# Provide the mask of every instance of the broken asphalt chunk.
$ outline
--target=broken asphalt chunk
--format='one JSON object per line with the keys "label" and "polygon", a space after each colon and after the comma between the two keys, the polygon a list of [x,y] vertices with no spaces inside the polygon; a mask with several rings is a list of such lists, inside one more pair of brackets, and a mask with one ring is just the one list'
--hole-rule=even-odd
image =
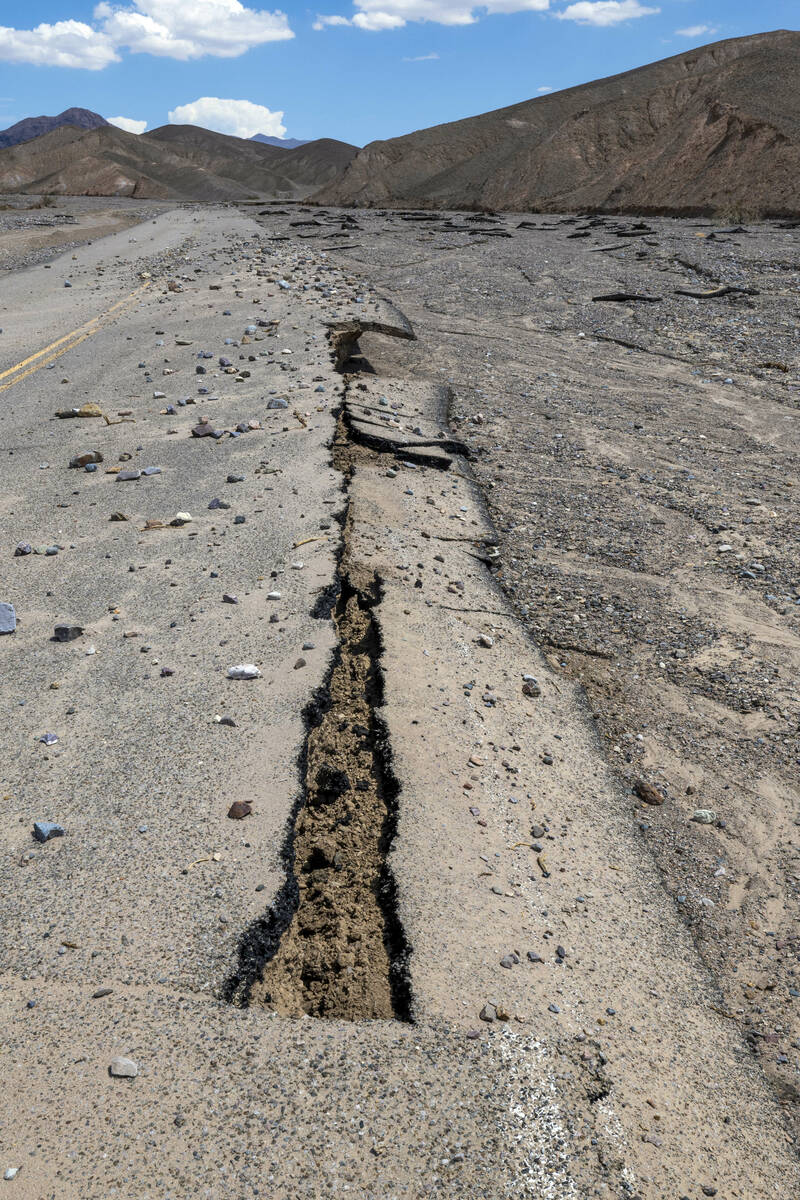
{"label": "broken asphalt chunk", "polygon": [[53,640],[59,642],[67,642],[75,640],[83,634],[85,628],[78,625],[69,625],[65,623],[59,623],[54,628]]}
{"label": "broken asphalt chunk", "polygon": [[65,831],[63,827],[56,823],[47,821],[36,821],[33,826],[33,836],[39,843],[44,843],[53,838],[61,837],[65,836]]}
{"label": "broken asphalt chunk", "polygon": [[227,814],[230,819],[239,820],[244,818],[252,814],[252,806],[250,802],[246,801],[236,801],[231,804]]}

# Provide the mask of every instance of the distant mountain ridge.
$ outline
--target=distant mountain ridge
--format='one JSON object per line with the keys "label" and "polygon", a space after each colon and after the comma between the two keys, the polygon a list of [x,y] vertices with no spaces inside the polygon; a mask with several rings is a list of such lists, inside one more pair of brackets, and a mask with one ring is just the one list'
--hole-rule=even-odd
{"label": "distant mountain ridge", "polygon": [[357,206],[564,211],[584,210],[671,213],[717,212],[792,215],[800,213],[800,32],[778,31],[714,43],[627,72],[477,116],[367,145],[355,156],[341,177],[313,197],[318,203]]}
{"label": "distant mountain ridge", "polygon": [[68,125],[85,130],[89,130],[109,125],[106,119],[88,109],[73,107],[55,116],[42,116],[23,119],[6,129],[0,132],[0,148],[12,147],[34,139],[60,127]]}
{"label": "distant mountain ridge", "polygon": [[308,144],[308,140],[301,140],[293,138],[285,139],[259,133],[251,137],[249,140],[284,149],[294,149],[304,145]]}
{"label": "distant mountain ridge", "polygon": [[301,199],[339,176],[358,148],[325,138],[288,150],[213,132],[194,126],[167,125],[138,136],[106,123],[96,128],[82,129],[71,124],[56,127],[35,139],[0,149],[0,193],[109,196],[128,196],[153,199],[214,202],[272,198]]}

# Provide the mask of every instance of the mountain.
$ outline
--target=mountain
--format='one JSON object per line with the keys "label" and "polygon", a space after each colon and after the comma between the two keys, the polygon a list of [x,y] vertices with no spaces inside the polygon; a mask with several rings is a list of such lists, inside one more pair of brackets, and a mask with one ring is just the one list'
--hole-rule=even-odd
{"label": "mountain", "polygon": [[356,147],[322,138],[290,151],[189,126],[168,125],[141,135],[133,135],[109,125],[84,131],[68,124],[32,140],[0,151],[0,192],[20,192],[36,194],[131,196],[164,200],[217,201],[273,197],[302,198],[338,176],[356,152]]}
{"label": "mountain", "polygon": [[261,134],[255,134],[250,140],[280,148],[287,149],[293,149],[301,146],[307,144],[307,140],[300,140],[292,138],[288,139],[282,139],[277,137]]}
{"label": "mountain", "polygon": [[0,148],[11,147],[31,140],[62,126],[68,125],[87,130],[109,125],[107,121],[100,115],[89,110],[73,107],[56,116],[41,116],[22,120],[0,132]]}
{"label": "mountain", "polygon": [[710,44],[637,69],[478,116],[367,145],[354,158],[341,177],[315,195],[316,202],[343,205],[560,211],[579,209],[683,214],[726,210],[780,215],[800,213],[800,32],[778,31]]}

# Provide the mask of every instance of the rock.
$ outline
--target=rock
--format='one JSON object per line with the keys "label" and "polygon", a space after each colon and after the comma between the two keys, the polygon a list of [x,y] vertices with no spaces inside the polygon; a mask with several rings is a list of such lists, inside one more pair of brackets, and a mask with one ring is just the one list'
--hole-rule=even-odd
{"label": "rock", "polygon": [[294,669],[296,670],[304,668],[307,664],[305,659],[303,657],[299,657],[296,661],[294,665]]}
{"label": "rock", "polygon": [[10,634],[15,632],[16,628],[16,613],[13,605],[7,602],[0,602],[0,634]]}
{"label": "rock", "polygon": [[530,962],[535,963],[541,963],[545,960],[536,952],[532,950],[529,950],[526,957]]}
{"label": "rock", "polygon": [[484,1005],[479,1014],[479,1019],[488,1023],[493,1023],[497,1018],[497,1012],[496,1007],[492,1004],[488,1003]]}
{"label": "rock", "polygon": [[53,733],[45,733],[38,738],[38,741],[48,746],[58,743],[59,739],[57,735]]}
{"label": "rock", "polygon": [[258,667],[252,664],[240,664],[228,668],[227,677],[231,679],[244,680],[248,680],[260,678],[262,673]]}
{"label": "rock", "polygon": [[714,823],[717,819],[717,815],[715,811],[710,809],[696,809],[693,813],[691,818],[692,822],[710,825]]}
{"label": "rock", "polygon": [[69,467],[74,469],[83,468],[90,464],[103,463],[103,455],[98,451],[94,450],[81,453],[73,457],[69,462]]}
{"label": "rock", "polygon": [[14,1180],[20,1169],[21,1168],[16,1167],[10,1167],[5,1170],[3,1177],[5,1181],[9,1181]]}
{"label": "rock", "polygon": [[246,801],[236,801],[231,804],[227,814],[228,818],[235,820],[240,820],[252,814],[252,806],[250,802]]}
{"label": "rock", "polygon": [[224,593],[222,597],[222,602],[233,605],[238,604],[238,597],[229,593]]}
{"label": "rock", "polygon": [[232,474],[228,474],[226,481],[229,484],[243,482],[245,478],[243,475]]}
{"label": "rock", "polygon": [[34,822],[33,829],[33,836],[39,843],[44,843],[53,838],[65,836],[65,829],[56,823],[45,821]]}
{"label": "rock", "polygon": [[109,987],[102,987],[95,990],[92,994],[91,998],[96,999],[105,997],[112,994],[113,989]]}
{"label": "rock", "polygon": [[162,468],[155,466],[147,466],[141,470],[141,476],[146,477],[162,474]]}
{"label": "rock", "polygon": [[78,625],[58,624],[54,627],[53,640],[60,642],[67,642],[78,639],[84,633],[84,628]]}
{"label": "rock", "polygon": [[193,519],[191,515],[187,512],[182,511],[177,513],[174,519],[170,523],[171,526],[180,527],[186,524],[191,523]]}
{"label": "rock", "polygon": [[494,644],[493,638],[486,634],[482,634],[477,639],[479,644],[487,648],[492,648]]}
{"label": "rock", "polygon": [[655,806],[663,805],[665,801],[665,797],[660,791],[650,784],[641,779],[636,781],[633,788],[634,794],[638,797],[645,803]]}
{"label": "rock", "polygon": [[133,1078],[137,1077],[139,1070],[137,1063],[131,1059],[124,1057],[116,1057],[112,1061],[109,1067],[109,1072],[112,1077],[123,1078]]}
{"label": "rock", "polygon": [[527,696],[532,697],[539,697],[542,693],[540,686],[534,682],[524,682],[522,686],[522,693]]}
{"label": "rock", "polygon": [[510,969],[520,961],[516,954],[510,953],[500,959],[500,965],[506,969]]}
{"label": "rock", "polygon": [[116,482],[120,482],[138,480],[141,476],[142,472],[138,470],[122,470],[116,476]]}
{"label": "rock", "polygon": [[279,397],[274,397],[269,402],[267,406],[270,410],[283,409],[288,409],[288,402],[285,398]]}
{"label": "rock", "polygon": [[24,542],[19,542],[15,548],[14,555],[15,557],[28,555],[32,553],[33,549],[30,543]]}
{"label": "rock", "polygon": [[214,498],[207,507],[211,510],[225,510],[230,509],[231,504],[218,498]]}

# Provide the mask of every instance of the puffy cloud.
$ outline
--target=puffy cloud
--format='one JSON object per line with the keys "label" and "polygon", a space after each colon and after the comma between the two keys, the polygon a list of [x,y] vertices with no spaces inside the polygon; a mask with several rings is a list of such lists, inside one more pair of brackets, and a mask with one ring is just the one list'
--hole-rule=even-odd
{"label": "puffy cloud", "polygon": [[52,24],[43,23],[30,30],[23,30],[0,26],[0,61],[99,70],[120,59],[111,39],[105,34],[80,21],[66,20]]}
{"label": "puffy cloud", "polygon": [[293,37],[286,15],[280,11],[270,12],[247,8],[238,0],[148,0],[133,0],[133,4],[117,7],[105,1],[95,8],[95,17],[102,22],[102,28],[115,45],[127,47],[131,51],[186,60],[210,55],[217,57],[238,57],[254,46]]}
{"label": "puffy cloud", "polygon": [[140,135],[147,129],[147,121],[128,118],[119,116],[121,117],[111,117],[107,118],[109,124],[130,133]]}
{"label": "puffy cloud", "polygon": [[560,19],[572,20],[580,24],[604,27],[612,26],[631,19],[659,13],[661,8],[648,7],[640,4],[638,0],[579,0],[579,2],[571,4],[564,10],[555,14]]}
{"label": "puffy cloud", "polygon": [[243,138],[249,138],[258,133],[284,138],[287,131],[283,123],[284,111],[272,111],[266,107],[244,100],[226,99],[211,97],[202,97],[195,101],[177,107],[167,114],[170,124],[189,124]]}
{"label": "puffy cloud", "polygon": [[554,90],[551,86],[541,86],[537,88],[537,93],[540,95],[551,94]]}
{"label": "puffy cloud", "polygon": [[474,0],[355,0],[357,11],[351,18],[340,16],[318,16],[314,24],[314,29],[320,30],[332,25],[350,25],[368,31],[379,31],[400,28],[411,22],[429,22],[453,26],[469,25],[476,22],[480,14],[514,13],[524,11],[543,12],[549,10],[550,0],[483,0],[482,4]]}
{"label": "puffy cloud", "polygon": [[360,29],[370,31],[380,31],[402,27],[407,23],[404,17],[381,10],[367,12],[359,12],[352,18],[352,24]]}
{"label": "puffy cloud", "polygon": [[698,24],[686,28],[675,30],[677,36],[693,39],[706,35],[711,35],[717,32],[717,29],[706,24]]}
{"label": "puffy cloud", "polygon": [[238,0],[132,0],[120,5],[103,0],[94,9],[94,25],[72,20],[40,25],[28,30],[0,26],[0,60],[15,62],[99,70],[120,59],[120,49],[183,60],[196,59],[205,56],[227,58],[240,56],[253,47],[270,42],[291,39],[294,35],[283,12],[250,9]]}

